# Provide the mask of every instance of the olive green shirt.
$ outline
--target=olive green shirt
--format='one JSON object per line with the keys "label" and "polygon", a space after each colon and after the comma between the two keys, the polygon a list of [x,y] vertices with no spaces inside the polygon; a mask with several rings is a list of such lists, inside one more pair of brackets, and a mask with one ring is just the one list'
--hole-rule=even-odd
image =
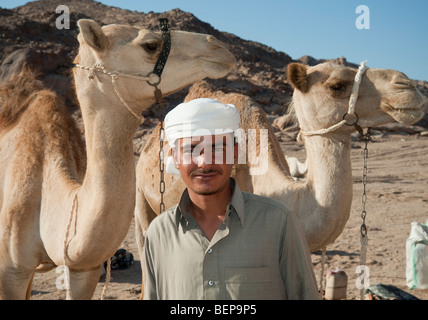
{"label": "olive green shirt", "polygon": [[210,242],[206,237],[195,220],[186,209],[190,199],[186,188],[179,203],[154,219],[148,229],[145,241],[145,256],[142,266],[144,273],[144,299],[174,300],[200,299],[319,299],[319,296],[308,247],[297,220],[293,213],[280,202],[270,199],[241,191],[232,178],[233,193],[224,220]]}

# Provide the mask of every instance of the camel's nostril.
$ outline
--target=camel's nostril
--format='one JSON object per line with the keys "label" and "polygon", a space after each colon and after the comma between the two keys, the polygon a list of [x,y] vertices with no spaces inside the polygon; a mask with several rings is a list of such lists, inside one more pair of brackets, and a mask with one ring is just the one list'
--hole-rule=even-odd
{"label": "camel's nostril", "polygon": [[394,88],[399,89],[414,89],[414,86],[411,80],[404,78],[397,78],[396,80],[395,78],[392,84]]}
{"label": "camel's nostril", "polygon": [[414,89],[414,86],[412,82],[404,73],[400,72],[395,72],[397,73],[393,75],[392,80],[392,86],[397,89]]}

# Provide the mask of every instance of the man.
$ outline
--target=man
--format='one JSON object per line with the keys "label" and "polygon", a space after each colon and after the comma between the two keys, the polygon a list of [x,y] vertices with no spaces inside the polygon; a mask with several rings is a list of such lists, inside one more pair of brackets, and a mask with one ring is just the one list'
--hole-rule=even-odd
{"label": "man", "polygon": [[234,179],[230,178],[233,162],[238,156],[238,144],[234,142],[233,135],[239,128],[240,119],[239,113],[233,105],[225,105],[213,99],[197,99],[178,105],[165,117],[165,133],[172,150],[173,165],[187,187],[178,204],[159,215],[149,226],[145,239],[144,284],[144,299],[318,299],[319,297],[309,252],[306,241],[295,216],[280,202],[241,191]]}

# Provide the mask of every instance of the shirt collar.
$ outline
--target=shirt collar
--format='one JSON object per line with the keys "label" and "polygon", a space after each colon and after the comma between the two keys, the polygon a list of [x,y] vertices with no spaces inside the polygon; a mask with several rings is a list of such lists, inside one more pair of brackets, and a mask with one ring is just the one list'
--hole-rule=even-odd
{"label": "shirt collar", "polygon": [[[237,214],[242,226],[244,226],[244,199],[241,191],[235,180],[232,178],[230,178],[231,182],[232,194],[231,200],[228,206],[227,212],[229,212],[229,207],[234,210]],[[175,211],[176,217],[176,222],[177,228],[180,224],[180,220],[183,219],[188,223],[188,218],[185,216],[190,213],[188,213],[187,206],[190,200],[187,187],[182,194],[179,202],[177,207]]]}
{"label": "shirt collar", "polygon": [[233,193],[229,205],[234,208],[241,222],[241,225],[244,226],[244,212],[245,214],[244,207],[244,199],[241,191],[235,180],[231,177],[231,185]]}

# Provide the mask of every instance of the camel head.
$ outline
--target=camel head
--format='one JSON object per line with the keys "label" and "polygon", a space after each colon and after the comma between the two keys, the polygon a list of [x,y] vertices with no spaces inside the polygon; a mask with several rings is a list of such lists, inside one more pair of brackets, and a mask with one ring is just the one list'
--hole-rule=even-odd
{"label": "camel head", "polygon": [[[131,26],[111,24],[101,27],[92,20],[83,19],[78,21],[80,32],[78,39],[80,45],[79,52],[75,62],[81,65],[90,67],[97,63],[101,63],[107,71],[146,76],[153,70],[163,46],[163,39],[160,32],[155,32]],[[228,74],[235,66],[235,59],[222,42],[210,35],[179,31],[171,31],[171,49],[158,87],[165,96],[206,77],[215,78],[220,78]],[[119,77],[116,82],[120,93],[133,108],[144,103],[144,107],[148,107],[154,102],[153,93],[154,89],[144,80],[125,77]],[[81,90],[93,93],[92,86],[97,86],[106,95],[115,96],[107,75],[96,76],[101,83],[87,81],[88,71],[78,69],[74,70],[78,95]],[[154,83],[160,79],[153,75],[154,79],[149,82]]]}
{"label": "camel head", "polygon": [[[301,128],[307,131],[327,128],[343,120],[343,116],[347,113],[354,80],[357,70],[344,66],[328,63],[324,63],[311,67],[296,63],[291,63],[288,67],[288,81],[294,87],[293,104]],[[410,125],[421,119],[424,113],[422,109],[423,96],[415,87],[406,75],[395,70],[379,69],[367,69],[362,77],[354,112],[359,116],[358,124],[364,128],[376,126],[395,121]],[[344,125],[337,129],[337,133],[352,132],[353,127]]]}

